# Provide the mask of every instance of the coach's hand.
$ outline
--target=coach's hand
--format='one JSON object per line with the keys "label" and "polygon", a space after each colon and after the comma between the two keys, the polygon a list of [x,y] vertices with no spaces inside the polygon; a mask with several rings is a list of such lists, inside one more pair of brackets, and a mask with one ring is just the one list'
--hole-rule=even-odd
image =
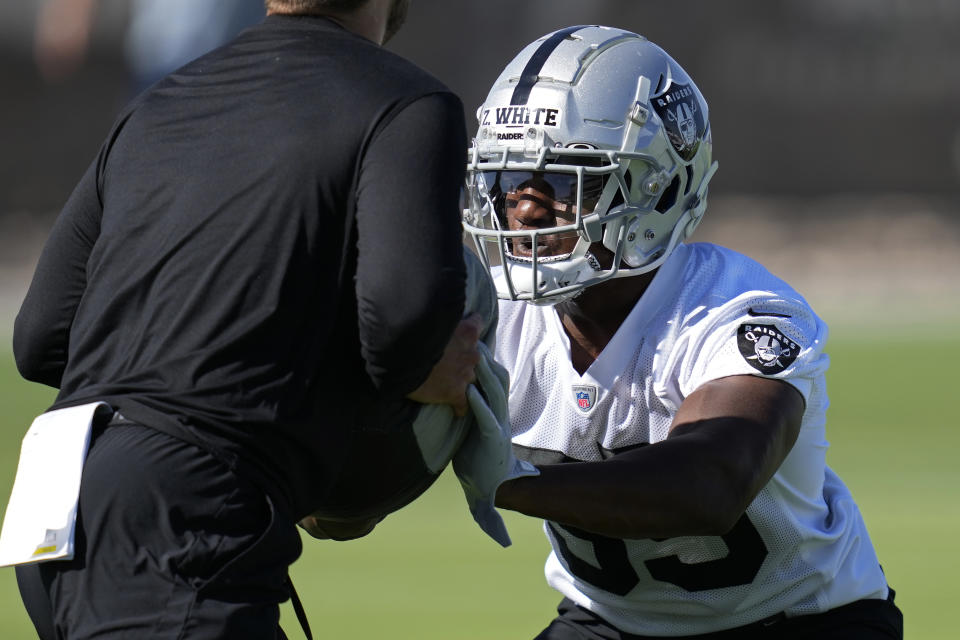
{"label": "coach's hand", "polygon": [[466,388],[476,379],[475,368],[481,359],[477,344],[484,325],[479,314],[472,314],[460,322],[449,341],[441,358],[422,385],[408,395],[409,399],[426,404],[446,404],[451,406],[457,416],[464,416],[467,411],[467,403]]}
{"label": "coach's hand", "polygon": [[300,520],[298,524],[312,536],[318,539],[328,539],[338,541],[343,541],[355,539],[368,535],[383,518],[357,519],[330,519],[312,515]]}

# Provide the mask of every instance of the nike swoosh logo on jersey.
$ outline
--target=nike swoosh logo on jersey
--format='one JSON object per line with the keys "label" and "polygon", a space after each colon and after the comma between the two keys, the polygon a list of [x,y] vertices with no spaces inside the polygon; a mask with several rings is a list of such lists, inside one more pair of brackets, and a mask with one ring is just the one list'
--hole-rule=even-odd
{"label": "nike swoosh logo on jersey", "polygon": [[791,318],[792,316],[785,314],[770,312],[754,310],[752,307],[747,310],[747,315],[753,317],[770,317]]}

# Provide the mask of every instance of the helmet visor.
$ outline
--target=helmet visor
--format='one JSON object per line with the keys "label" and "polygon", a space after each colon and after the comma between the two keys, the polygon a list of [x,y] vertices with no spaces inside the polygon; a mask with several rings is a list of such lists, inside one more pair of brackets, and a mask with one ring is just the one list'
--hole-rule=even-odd
{"label": "helmet visor", "polygon": [[582,216],[592,212],[600,197],[603,186],[603,175],[583,175],[582,198],[578,191],[579,181],[576,173],[503,170],[476,172],[471,188],[472,202],[491,213],[483,220],[489,228],[505,232],[506,252],[509,257],[522,260],[532,259],[535,254],[540,260],[561,259],[570,256],[580,236]]}

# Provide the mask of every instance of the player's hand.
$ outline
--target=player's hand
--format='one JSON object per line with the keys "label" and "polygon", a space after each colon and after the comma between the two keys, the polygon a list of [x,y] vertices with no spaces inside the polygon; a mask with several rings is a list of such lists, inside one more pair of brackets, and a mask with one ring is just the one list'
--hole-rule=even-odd
{"label": "player's hand", "polygon": [[460,322],[450,339],[441,358],[422,385],[408,395],[409,399],[426,404],[446,404],[452,406],[457,416],[464,416],[467,411],[466,388],[476,380],[475,368],[481,359],[477,345],[483,326],[482,320],[479,314],[472,314]]}

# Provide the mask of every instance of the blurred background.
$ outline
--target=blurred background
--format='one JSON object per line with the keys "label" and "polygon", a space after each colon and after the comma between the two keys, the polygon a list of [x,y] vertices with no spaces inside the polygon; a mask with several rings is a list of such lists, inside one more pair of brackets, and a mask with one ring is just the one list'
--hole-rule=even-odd
{"label": "blurred background", "polygon": [[[710,208],[694,239],[719,242],[759,259],[804,294],[831,326],[831,463],[854,489],[908,618],[908,638],[946,638],[936,614],[948,611],[958,588],[947,576],[959,569],[953,542],[960,533],[960,472],[950,453],[960,441],[951,397],[960,347],[960,63],[960,3],[952,0],[438,0],[413,0],[407,25],[387,46],[435,74],[463,98],[469,126],[488,89],[504,65],[527,43],[557,28],[578,24],[607,24],[639,32],[665,48],[692,75],[709,103],[718,173],[711,185]],[[0,396],[10,408],[1,420],[0,494],[12,483],[19,438],[50,397],[49,392],[18,381],[9,350],[12,322],[50,224],[101,143],[117,111],[160,66],[163,29],[150,26],[150,18],[181,35],[202,26],[210,41],[224,37],[249,20],[249,0],[211,0],[212,14],[200,0],[155,0],[152,17],[146,0],[23,0],[0,3],[0,290]],[[321,621],[388,609],[391,638],[529,637],[546,621],[555,599],[538,574],[546,546],[534,521],[510,519],[520,534],[509,561],[474,531],[450,481],[390,520],[371,539],[334,547],[311,546],[300,569],[308,612]],[[0,572],[0,637],[27,637],[10,570]],[[455,631],[435,620],[436,602],[460,616]],[[452,542],[447,561],[424,523]],[[358,579],[357,563],[374,557],[378,566]],[[459,563],[472,557],[469,577],[443,563]],[[427,542],[429,548],[412,554],[410,545]],[[376,637],[373,625],[366,631],[351,637]],[[453,572],[465,586],[450,586]],[[355,578],[357,592],[343,586]]]}
{"label": "blurred background", "polygon": [[[960,237],[955,212],[960,195],[960,4],[952,0],[771,0],[767,2],[691,0],[413,0],[407,27],[387,46],[433,72],[463,98],[470,128],[475,122],[475,111],[502,67],[524,44],[559,27],[587,23],[609,24],[640,32],[664,47],[693,75],[709,103],[719,171],[711,185],[711,208],[696,239],[721,241],[760,259],[788,278],[823,311],[838,309],[845,322],[854,311],[870,310],[871,325],[925,321],[925,313],[960,315]],[[184,42],[192,29],[202,28],[210,43],[238,28],[261,3],[255,0],[24,0],[0,3],[0,187],[1,331],[18,299],[20,281],[50,223],[99,146],[116,113],[152,72],[150,62],[161,68],[172,55],[157,42],[167,30]],[[157,27],[149,24],[149,6],[161,7]],[[888,305],[891,294],[910,304]]]}

